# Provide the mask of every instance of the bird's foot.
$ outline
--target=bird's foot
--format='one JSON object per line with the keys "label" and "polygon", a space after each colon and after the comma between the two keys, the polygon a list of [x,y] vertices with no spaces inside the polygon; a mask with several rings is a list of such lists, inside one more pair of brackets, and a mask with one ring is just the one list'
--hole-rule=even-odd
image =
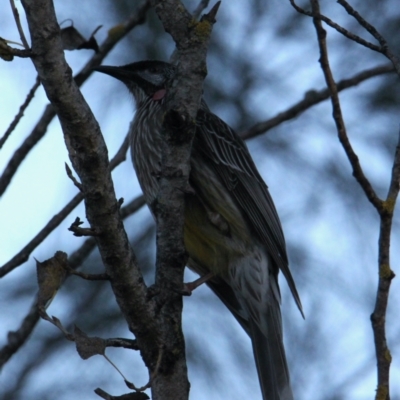
{"label": "bird's foot", "polygon": [[214,277],[214,273],[210,272],[205,275],[191,282],[185,283],[184,282],[183,287],[182,289],[178,289],[175,291],[184,296],[191,296],[193,291],[198,287],[209,280],[210,279]]}

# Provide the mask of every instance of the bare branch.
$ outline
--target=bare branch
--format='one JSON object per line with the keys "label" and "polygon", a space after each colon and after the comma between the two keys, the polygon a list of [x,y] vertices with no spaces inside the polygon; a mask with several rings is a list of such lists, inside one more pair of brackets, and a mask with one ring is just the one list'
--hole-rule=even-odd
{"label": "bare branch", "polygon": [[108,338],[110,339],[105,339],[106,347],[114,347],[125,348],[133,350],[139,350],[136,340],[121,338]]}
{"label": "bare branch", "polygon": [[354,17],[360,25],[366,29],[375,39],[377,39],[381,46],[379,51],[386,56],[393,64],[395,68],[398,75],[400,76],[400,62],[399,58],[394,55],[389,49],[387,42],[383,36],[378,32],[376,28],[365,20],[347,1],[343,0],[338,0],[337,2],[344,7],[348,14]]}
{"label": "bare branch", "polygon": [[391,202],[393,205],[393,209],[396,202],[400,187],[400,130],[399,132],[398,141],[395,154],[394,159],[392,170],[390,186],[388,192],[386,202]]}
{"label": "bare branch", "polygon": [[[337,130],[339,139],[343,147],[353,169],[353,174],[356,179],[364,191],[368,199],[374,206],[380,213],[382,209],[382,200],[379,199],[369,181],[364,174],[359,161],[358,157],[354,151],[348,138],[339,100],[337,86],[334,80],[332,72],[329,63],[326,41],[326,32],[322,27],[321,19],[316,16],[313,20],[317,33],[318,41],[320,52],[320,62],[328,88],[330,93],[333,111],[333,116]],[[320,15],[319,8],[319,4],[318,0],[311,0],[313,15]]]}
{"label": "bare branch", "polygon": [[66,163],[65,162],[65,166],[67,174],[67,175],[78,189],[80,191],[82,191],[82,186],[73,175],[73,174],[68,164]]}
{"label": "bare branch", "polygon": [[[337,90],[329,64],[326,40],[326,32],[322,27],[321,18],[315,17],[313,19],[317,34],[321,57],[320,61],[327,85],[331,93],[334,120],[337,127],[339,138],[343,146],[353,168],[353,174],[360,184],[368,198],[378,211],[381,219],[379,242],[379,281],[375,307],[371,318],[373,330],[377,362],[378,384],[376,399],[383,400],[389,400],[389,375],[391,360],[390,352],[387,345],[385,327],[386,312],[390,287],[394,274],[390,267],[390,240],[393,211],[399,188],[398,183],[400,179],[400,161],[399,148],[397,148],[392,173],[392,182],[388,192],[391,193],[392,183],[397,186],[393,193],[395,198],[384,202],[378,198],[369,182],[364,175],[357,157],[352,148],[348,139],[341,111]],[[319,16],[319,0],[311,0],[313,15]]]}
{"label": "bare branch", "polygon": [[19,15],[19,13],[14,3],[14,0],[10,0],[10,3],[11,7],[14,17],[21,40],[26,50],[29,50],[30,48],[25,36],[20,20]]}
{"label": "bare branch", "polygon": [[379,266],[379,280],[375,306],[371,318],[376,353],[377,363],[378,385],[376,399],[382,399],[389,400],[389,375],[391,360],[390,349],[387,347],[385,322],[391,282],[395,275],[390,266],[390,249],[392,225],[395,207],[400,187],[400,132],[398,142],[396,149],[392,169],[391,180],[387,196],[384,205],[384,212],[381,213],[381,219],[379,241],[379,254],[378,258]]}
{"label": "bare branch", "polygon": [[38,304],[37,296],[36,296],[30,309],[27,314],[22,321],[19,328],[15,331],[9,331],[7,337],[7,344],[0,349],[0,368],[2,368],[11,357],[11,356],[17,352],[20,347],[24,344],[29,337],[37,323],[39,319]]}
{"label": "bare branch", "polygon": [[0,58],[1,58],[6,61],[12,61],[14,58],[14,56],[22,58],[29,58],[33,56],[33,54],[31,50],[21,49],[14,48],[8,45],[8,43],[13,43],[12,41],[6,40],[2,38],[0,38]]}
{"label": "bare branch", "polygon": [[10,50],[12,55],[17,57],[24,58],[30,58],[34,55],[33,54],[31,50],[23,50],[14,48],[10,48],[12,49]]}
{"label": "bare branch", "polygon": [[203,11],[208,7],[210,0],[200,0],[198,5],[193,13],[193,17],[197,19],[198,19]]}
{"label": "bare branch", "polygon": [[55,114],[53,109],[51,105],[47,105],[43,114],[39,121],[35,127],[29,135],[15,152],[5,168],[0,178],[0,196],[4,193],[14,175],[24,159],[32,149],[45,134],[48,126],[52,120]]}
{"label": "bare branch", "polygon": [[84,228],[80,227],[84,222],[80,220],[81,219],[77,216],[75,220],[68,229],[74,233],[74,236],[79,236],[77,237],[86,236],[99,236],[100,234],[101,233],[92,228]]}
{"label": "bare branch", "polygon": [[300,7],[296,5],[294,0],[290,0],[290,2],[295,9],[300,13],[307,16],[316,18],[320,19],[340,33],[349,39],[354,41],[374,51],[378,52],[382,52],[381,47],[367,41],[359,36],[352,33],[333,21],[329,18],[323,14],[313,15],[313,12],[307,11]]}
{"label": "bare branch", "polygon": [[[265,121],[257,123],[246,131],[242,132],[240,136],[244,139],[249,139],[264,133],[285,121],[292,119],[313,106],[329,98],[330,98],[330,92],[328,88],[321,90],[308,90],[303,99],[286,110],[279,113],[275,116]],[[390,64],[388,64],[362,71],[351,77],[340,81],[336,84],[338,92],[357,85],[362,82],[373,77],[392,72],[394,72],[394,67]]]}
{"label": "bare branch", "polygon": [[99,274],[89,274],[78,271],[73,270],[75,269],[70,268],[66,268],[66,270],[69,274],[78,276],[79,277],[86,280],[93,281],[105,280],[109,280],[109,276],[105,273]]}
{"label": "bare branch", "polygon": [[68,151],[73,167],[80,179],[85,195],[86,217],[92,229],[102,233],[96,237],[96,242],[118,304],[128,324],[129,328],[135,335],[147,366],[151,363],[157,352],[158,328],[155,322],[155,313],[154,304],[146,300],[147,288],[122,223],[110,171],[106,145],[98,124],[72,77],[70,68],[65,60],[59,28],[52,0],[21,0],[26,13],[32,40],[32,49],[35,54],[33,61],[40,77],[47,96],[55,109],[62,127]]}
{"label": "bare branch", "polygon": [[131,128],[129,128],[128,132],[125,137],[124,140],[119,149],[113,158],[110,162],[109,166],[112,171],[116,166],[117,166],[126,160],[126,154],[128,150],[129,146],[129,132]]}
{"label": "bare branch", "polygon": [[[108,36],[104,42],[99,48],[99,52],[94,55],[74,78],[77,85],[80,86],[86,81],[93,71],[93,67],[98,66],[119,41],[129,33],[136,26],[143,23],[147,12],[150,7],[150,0],[145,0],[129,18],[124,22],[111,29]],[[30,134],[16,151],[8,163],[0,178],[0,196],[4,193],[20,165],[27,155],[33,148],[44,136],[50,123],[56,114],[53,108],[49,103],[46,107],[39,121]]]}
{"label": "bare branch", "polygon": [[24,114],[24,112],[30,103],[33,98],[36,91],[40,85],[40,81],[38,77],[37,76],[35,83],[31,89],[30,90],[23,104],[21,105],[18,113],[7,129],[3,136],[0,140],[0,150],[8,138],[9,136],[15,128]]}
{"label": "bare branch", "polygon": [[391,283],[395,275],[391,269],[389,264],[390,256],[389,252],[392,220],[393,214],[381,218],[379,241],[379,279],[375,305],[373,312],[371,315],[371,321],[374,338],[375,350],[377,362],[377,383],[376,400],[390,400],[390,384],[389,380],[390,376],[391,354],[387,344],[386,333],[386,314]]}
{"label": "bare branch", "polygon": [[364,39],[347,30],[324,15],[320,14],[316,15],[311,12],[307,11],[295,4],[295,0],[290,0],[290,2],[295,9],[300,13],[311,17],[320,19],[343,35],[349,39],[358,43],[372,50],[380,53],[386,56],[392,63],[398,75],[400,75],[400,60],[389,50],[387,42],[382,35],[355,10],[344,0],[338,0],[337,2],[345,8],[347,12],[357,20],[361,26],[362,26],[381,44],[379,46],[367,41]]}
{"label": "bare branch", "polygon": [[40,232],[18,253],[10,260],[1,267],[0,268],[0,278],[4,276],[23,263],[28,260],[29,256],[32,252],[39,244],[43,242],[46,237],[61,223],[78,204],[82,201],[83,197],[81,193],[79,193],[58,213],[51,218],[50,220]]}
{"label": "bare branch", "polygon": [[[162,144],[161,157],[161,173],[159,190],[154,207],[157,225],[156,285],[161,292],[150,300],[162,304],[159,316],[161,340],[165,347],[165,360],[174,359],[174,369],[167,375],[163,372],[156,375],[152,382],[153,398],[161,398],[163,393],[175,393],[177,400],[187,399],[189,392],[184,342],[181,323],[182,299],[172,288],[182,287],[183,274],[187,259],[187,255],[183,241],[184,211],[185,193],[190,190],[188,180],[190,169],[190,154],[196,127],[195,122],[202,94],[202,84],[207,72],[206,63],[206,56],[208,44],[218,8],[220,3],[216,3],[209,13],[203,16],[200,21],[196,21],[179,0],[153,0],[152,4],[165,29],[172,37],[176,44],[177,53],[174,61],[177,66],[177,74],[167,96],[165,115],[162,128],[165,140]],[[152,363],[149,367],[151,374],[155,372],[158,363],[155,358],[159,355],[154,353]],[[161,371],[168,369],[166,365],[161,367]],[[175,332],[172,336],[168,332]]]}

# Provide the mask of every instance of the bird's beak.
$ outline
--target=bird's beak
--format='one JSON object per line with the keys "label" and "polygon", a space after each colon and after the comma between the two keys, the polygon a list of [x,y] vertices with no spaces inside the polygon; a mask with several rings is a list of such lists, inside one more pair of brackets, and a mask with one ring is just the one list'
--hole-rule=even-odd
{"label": "bird's beak", "polygon": [[115,78],[124,82],[130,81],[134,80],[135,76],[135,74],[131,71],[127,70],[123,67],[111,66],[99,66],[92,69],[94,70],[103,73],[107,74]]}

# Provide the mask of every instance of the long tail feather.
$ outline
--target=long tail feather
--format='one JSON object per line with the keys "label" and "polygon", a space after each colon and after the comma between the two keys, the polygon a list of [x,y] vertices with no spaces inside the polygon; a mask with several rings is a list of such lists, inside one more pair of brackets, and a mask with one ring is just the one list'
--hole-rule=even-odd
{"label": "long tail feather", "polygon": [[264,326],[267,326],[267,332],[263,333],[254,321],[250,319],[250,329],[254,355],[261,388],[264,400],[293,400],[293,396],[290,384],[289,372],[286,360],[285,352],[282,340],[282,334],[280,310],[279,306],[274,310],[270,308],[265,316],[267,320]]}

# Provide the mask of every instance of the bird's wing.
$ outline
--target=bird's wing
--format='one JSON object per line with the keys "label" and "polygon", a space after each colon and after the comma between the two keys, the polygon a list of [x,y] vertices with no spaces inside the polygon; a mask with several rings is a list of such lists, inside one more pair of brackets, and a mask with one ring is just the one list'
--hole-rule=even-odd
{"label": "bird's wing", "polygon": [[196,148],[212,161],[213,168],[231,194],[232,198],[236,201],[250,225],[254,229],[265,246],[275,265],[281,269],[286,279],[297,304],[303,315],[301,303],[295,284],[288,266],[288,261],[284,236],[278,215],[271,196],[266,185],[258,171],[243,140],[224,122],[205,108],[200,108],[197,117],[198,131],[195,138]]}

